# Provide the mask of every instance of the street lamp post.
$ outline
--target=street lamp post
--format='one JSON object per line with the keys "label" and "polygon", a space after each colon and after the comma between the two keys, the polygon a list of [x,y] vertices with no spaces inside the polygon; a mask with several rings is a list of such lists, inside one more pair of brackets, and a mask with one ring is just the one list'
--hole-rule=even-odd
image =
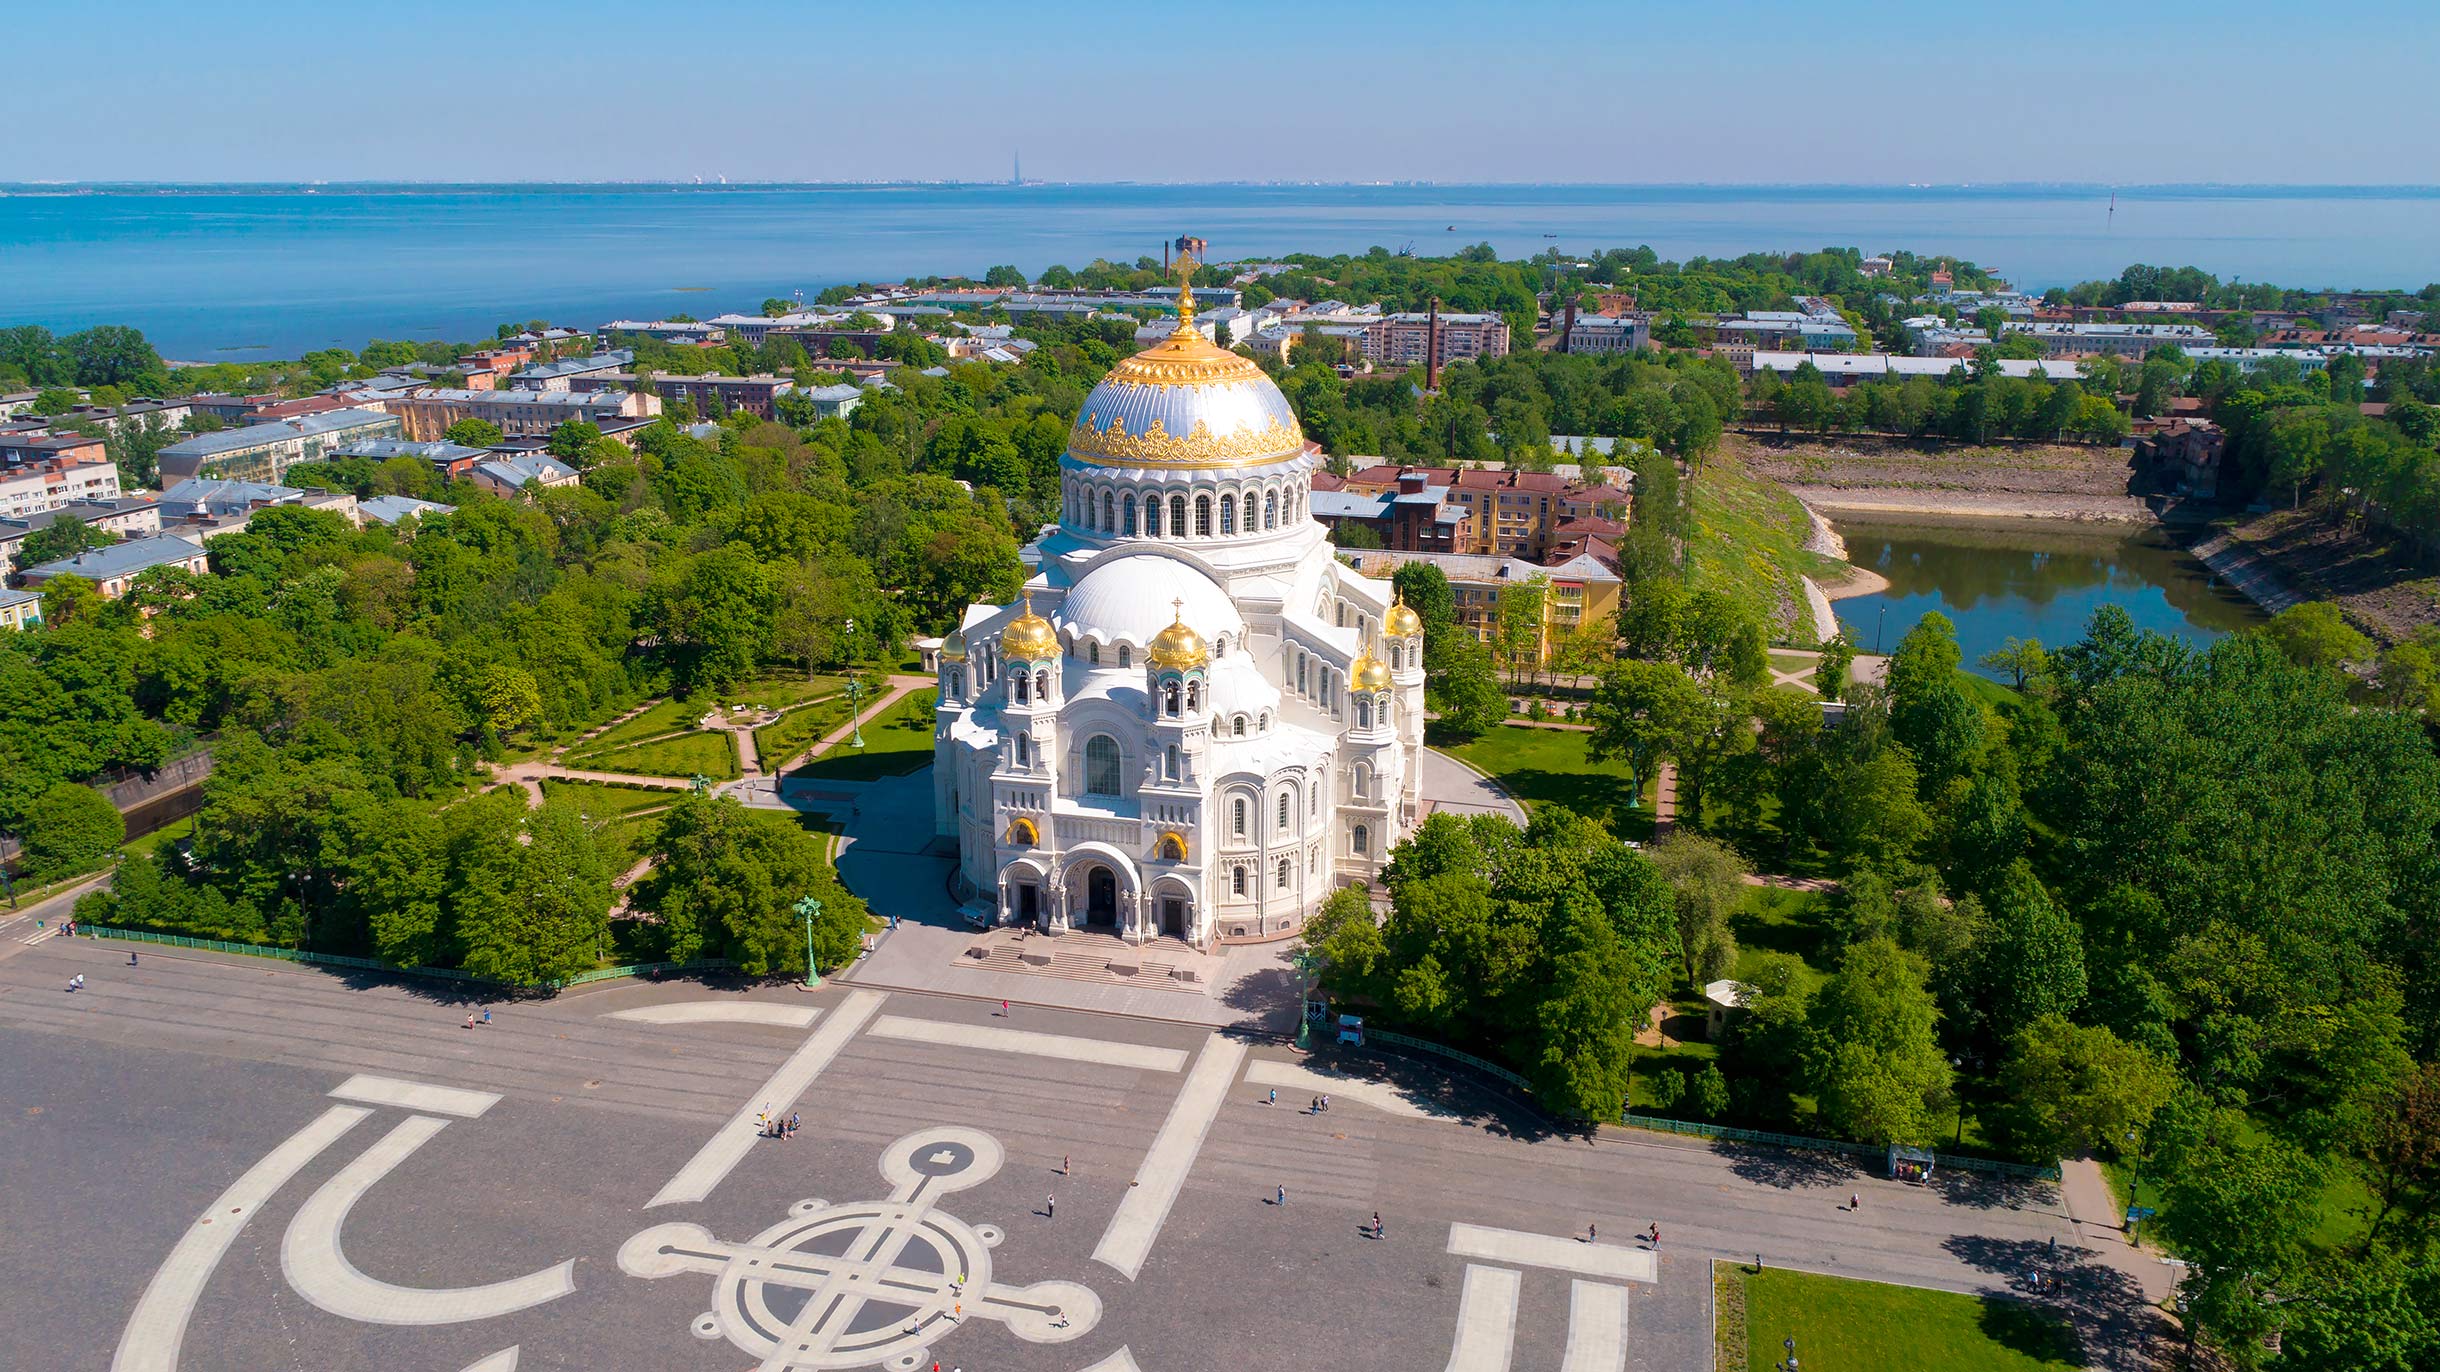
{"label": "street lamp post", "polygon": [[2131,1245],[2139,1245],[2139,1193],[2141,1153],[2135,1146],[2137,1135],[2131,1128],[2123,1135],[2129,1147],[2130,1167],[2128,1206],[2125,1227]]}
{"label": "street lamp post", "polygon": [[850,675],[847,691],[851,706],[851,747],[862,748],[866,746],[861,736],[859,703],[862,692],[860,675],[856,672],[854,652],[855,621],[851,617],[845,621]]}
{"label": "street lamp post", "polygon": [[1887,604],[1883,603],[1878,608],[1879,613],[1876,620],[1875,655],[1882,653],[1883,633],[1886,618]]}
{"label": "street lamp post", "polygon": [[800,899],[794,906],[794,911],[804,919],[807,961],[807,975],[802,989],[812,990],[820,986],[820,978],[814,957],[812,926],[813,919],[822,913],[823,905],[819,899],[809,896]]}

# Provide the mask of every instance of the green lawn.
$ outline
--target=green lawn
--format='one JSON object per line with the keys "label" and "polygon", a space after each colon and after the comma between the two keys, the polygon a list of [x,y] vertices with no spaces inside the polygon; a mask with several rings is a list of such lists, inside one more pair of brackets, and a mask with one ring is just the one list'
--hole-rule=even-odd
{"label": "green lawn", "polygon": [[129,860],[148,859],[162,846],[181,842],[191,837],[193,832],[193,816],[188,816],[141,837],[129,840],[121,847],[122,854]]}
{"label": "green lawn", "polygon": [[1586,755],[1588,732],[1502,725],[1469,743],[1434,745],[1496,778],[1530,809],[1543,804],[1561,804],[1603,822],[1621,837],[1643,838],[1651,834],[1651,781],[1646,779],[1642,808],[1626,808],[1628,770],[1621,761],[1591,762]]}
{"label": "green lawn", "polygon": [[793,709],[781,715],[777,721],[754,731],[755,746],[764,772],[771,772],[823,736],[847,721],[849,707],[845,699],[834,697]]}
{"label": "green lawn", "polygon": [[584,815],[595,821],[625,817],[637,811],[669,805],[678,798],[678,793],[662,788],[651,789],[613,784],[545,778],[541,783],[546,798],[572,800]]}
{"label": "green lawn", "polygon": [[1748,1367],[1756,1372],[1778,1366],[1786,1355],[1782,1340],[1792,1337],[1805,1372],[2033,1372],[2085,1367],[2074,1335],[2063,1320],[2047,1310],[2020,1302],[1831,1277],[1773,1268],[1756,1275],[1738,1269],[1729,1279],[1744,1283]]}
{"label": "green lawn", "polygon": [[1809,985],[1817,986],[1833,969],[1829,946],[1830,897],[1826,893],[1794,891],[1770,887],[1750,887],[1730,920],[1738,944],[1739,958],[1730,975],[1736,979],[1750,979],[1756,972],[1759,954],[1770,952],[1793,954],[1804,964]]}
{"label": "green lawn", "polygon": [[938,691],[927,689],[911,692],[862,727],[865,748],[857,749],[843,742],[796,771],[798,776],[825,780],[869,780],[916,771],[931,762],[933,717]]}
{"label": "green lawn", "polygon": [[699,701],[686,701],[670,698],[656,703],[639,715],[595,737],[570,746],[571,755],[601,751],[691,727],[710,707]]}
{"label": "green lawn", "polygon": [[[2320,1170],[2321,1185],[2314,1198],[2311,1226],[2305,1237],[2307,1244],[2326,1253],[2336,1253],[2358,1242],[2378,1204],[2359,1173],[2349,1166],[2333,1165]],[[2122,1216],[2130,1201],[2128,1184],[2130,1169],[2123,1160],[2103,1160],[2103,1169]],[[2138,1193],[2130,1203],[2159,1210],[2165,1209],[2156,1174],[2148,1172],[2138,1177]],[[2248,1130],[2258,1138],[2269,1132],[2248,1118]],[[2146,1230],[2147,1241],[2157,1240],[2158,1235]]]}
{"label": "green lawn", "polygon": [[767,678],[719,692],[717,698],[720,704],[749,704],[772,710],[779,710],[808,701],[842,692],[847,684],[844,676],[818,675],[810,677],[779,677]]}
{"label": "green lawn", "polygon": [[727,734],[697,731],[621,748],[613,751],[570,759],[570,765],[581,769],[683,778],[699,774],[720,781],[736,779],[741,773]]}

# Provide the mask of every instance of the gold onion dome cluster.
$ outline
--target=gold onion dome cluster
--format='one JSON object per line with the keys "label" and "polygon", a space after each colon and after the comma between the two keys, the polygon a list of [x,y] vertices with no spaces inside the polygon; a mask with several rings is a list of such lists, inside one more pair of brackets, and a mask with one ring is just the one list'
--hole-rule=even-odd
{"label": "gold onion dome cluster", "polygon": [[1164,468],[1228,468],[1281,460],[1301,452],[1305,436],[1286,397],[1253,361],[1215,345],[1194,328],[1192,290],[1180,287],[1178,327],[1164,340],[1117,363],[1088,396],[1070,433],[1069,453],[1092,465]]}
{"label": "gold onion dome cluster", "polygon": [[1024,596],[1024,613],[1007,625],[1001,636],[1001,651],[1003,659],[1015,661],[1039,661],[1059,657],[1060,651],[1055,631],[1049,621],[1034,613],[1029,590]]}
{"label": "gold onion dome cluster", "polygon": [[1386,690],[1392,685],[1389,669],[1368,643],[1350,668],[1350,680],[1355,689],[1371,691]]}
{"label": "gold onion dome cluster", "polygon": [[1157,668],[1184,669],[1206,667],[1209,660],[1208,648],[1203,638],[1183,621],[1181,617],[1157,634],[1147,646],[1147,659]]}

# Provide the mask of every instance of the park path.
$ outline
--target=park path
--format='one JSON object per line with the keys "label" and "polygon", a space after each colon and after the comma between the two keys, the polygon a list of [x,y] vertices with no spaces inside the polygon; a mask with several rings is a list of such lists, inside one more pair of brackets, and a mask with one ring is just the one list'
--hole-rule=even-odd
{"label": "park path", "polygon": [[2074,1302],[2093,1367],[2106,1369],[2145,1368],[2163,1364],[2154,1356],[2176,1338],[2175,1324],[2162,1308],[2174,1293],[2179,1272],[2159,1250],[2132,1241],[2126,1231],[2125,1218],[2097,1160],[2087,1155],[2061,1161],[2061,1195],[2077,1244],[2116,1279],[2114,1299]]}
{"label": "park path", "polygon": [[772,769],[773,775],[783,775],[849,738],[859,723],[871,722],[889,707],[911,692],[932,687],[936,684],[933,677],[892,673],[887,679],[889,689],[839,727]]}

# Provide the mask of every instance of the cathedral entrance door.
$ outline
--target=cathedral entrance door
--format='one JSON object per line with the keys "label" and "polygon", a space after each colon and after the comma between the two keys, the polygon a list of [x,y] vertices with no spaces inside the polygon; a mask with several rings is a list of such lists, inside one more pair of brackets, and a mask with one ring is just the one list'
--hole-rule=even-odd
{"label": "cathedral entrance door", "polygon": [[1185,901],[1171,897],[1162,899],[1160,910],[1160,929],[1163,934],[1182,938],[1186,935],[1185,918]]}
{"label": "cathedral entrance door", "polygon": [[1039,889],[1034,883],[1019,883],[1016,889],[1016,919],[1019,924],[1036,924],[1039,919]]}
{"label": "cathedral entrance door", "polygon": [[1111,869],[1105,866],[1096,866],[1088,873],[1085,923],[1115,925],[1117,921],[1117,892],[1115,876]]}

